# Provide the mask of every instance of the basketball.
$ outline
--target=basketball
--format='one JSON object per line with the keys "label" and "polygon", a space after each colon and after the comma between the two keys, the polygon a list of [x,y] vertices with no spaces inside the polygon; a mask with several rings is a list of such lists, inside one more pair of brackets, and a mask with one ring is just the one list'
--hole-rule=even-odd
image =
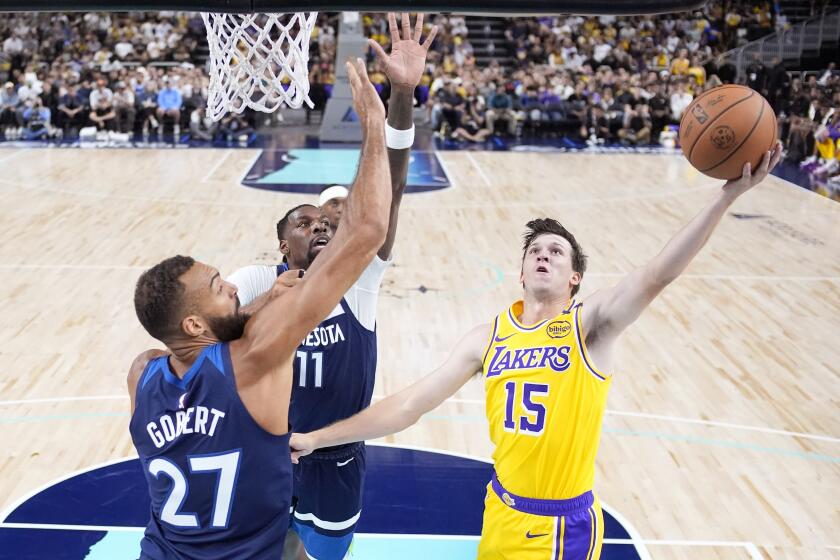
{"label": "basketball", "polygon": [[707,91],[694,99],[682,116],[679,129],[679,138],[682,151],[692,166],[704,174],[717,179],[730,180],[741,176],[744,163],[749,162],[754,171],[764,155],[777,142],[777,127],[776,116],[766,99],[751,88],[739,85],[725,85]]}

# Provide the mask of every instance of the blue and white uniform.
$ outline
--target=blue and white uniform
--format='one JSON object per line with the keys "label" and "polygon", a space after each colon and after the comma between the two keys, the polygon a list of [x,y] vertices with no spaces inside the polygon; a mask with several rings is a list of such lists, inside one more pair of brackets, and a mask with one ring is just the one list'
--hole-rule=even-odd
{"label": "blue and white uniform", "polygon": [[141,543],[141,560],[275,560],[281,557],[289,521],[293,482],[288,433],[281,436],[270,434],[256,423],[239,397],[227,343],[218,343],[204,349],[190,369],[180,379],[170,369],[167,356],[151,360],[140,377],[136,388],[135,409],[130,422],[130,433],[148,484],[151,500],[150,522]]}
{"label": "blue and white uniform", "polygon": [[[369,406],[373,392],[377,359],[376,324],[376,309],[381,282],[389,263],[376,257],[325,320],[306,337],[298,348],[294,365],[294,379],[289,415],[292,430],[296,432],[310,432],[351,416]],[[351,444],[320,450],[302,459],[294,468],[294,486],[292,524],[302,541],[310,558],[320,560],[343,559],[349,548],[355,527],[360,515],[365,469],[365,450],[363,441]],[[240,303],[244,306],[271,288],[277,277],[284,269],[283,265],[275,266],[254,265],[236,271],[227,280],[237,286]]]}

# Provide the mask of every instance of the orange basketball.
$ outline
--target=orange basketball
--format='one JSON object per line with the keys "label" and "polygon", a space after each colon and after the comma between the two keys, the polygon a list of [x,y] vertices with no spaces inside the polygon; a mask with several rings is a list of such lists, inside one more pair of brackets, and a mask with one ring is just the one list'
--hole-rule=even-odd
{"label": "orange basketball", "polygon": [[684,154],[692,165],[701,172],[711,177],[727,180],[740,177],[745,163],[750,162],[752,171],[756,169],[765,152],[773,148],[777,140],[777,129],[776,116],[766,99],[756,91],[742,85],[724,85],[702,93],[691,103],[682,116],[679,129],[679,141]]}

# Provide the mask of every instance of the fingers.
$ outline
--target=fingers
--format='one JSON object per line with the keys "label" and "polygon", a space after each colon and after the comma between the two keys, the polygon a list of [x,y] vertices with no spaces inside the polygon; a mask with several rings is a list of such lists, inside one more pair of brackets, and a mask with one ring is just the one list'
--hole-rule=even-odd
{"label": "fingers", "polygon": [[416,18],[415,29],[413,39],[419,42],[421,38],[423,27],[424,17],[424,13],[419,13]]}
{"label": "fingers", "polygon": [[777,142],[773,150],[772,156],[769,168],[771,170],[777,165],[781,158],[783,148],[781,142]]}
{"label": "fingers", "polygon": [[771,159],[772,153],[771,151],[767,151],[763,156],[759,165],[757,175],[765,175],[768,173],[769,165]]}
{"label": "fingers", "polygon": [[380,44],[376,41],[372,39],[368,39],[368,44],[376,54],[377,58],[381,60],[387,60],[388,56]]}
{"label": "fingers", "polygon": [[742,179],[747,180],[749,180],[751,175],[751,164],[748,162],[746,162],[743,167],[742,170]]}
{"label": "fingers", "polygon": [[391,41],[392,45],[397,43],[400,39],[399,33],[397,27],[396,18],[396,14],[392,12],[389,12],[388,15],[389,31],[390,29]]}
{"label": "fingers", "polygon": [[[424,49],[428,51],[433,42],[438,31],[438,25],[433,26],[431,31],[422,45]],[[418,39],[419,41],[419,36]]]}
{"label": "fingers", "polygon": [[370,80],[368,76],[365,61],[361,58],[357,58],[355,64],[360,83],[360,85],[370,84]]}
{"label": "fingers", "polygon": [[404,12],[402,15],[402,38],[405,40],[411,40],[411,35],[410,18],[408,13]]}
{"label": "fingers", "polygon": [[361,81],[357,71],[349,58],[345,63],[345,69],[346,67],[349,83],[350,81],[351,89],[355,92],[361,85]]}

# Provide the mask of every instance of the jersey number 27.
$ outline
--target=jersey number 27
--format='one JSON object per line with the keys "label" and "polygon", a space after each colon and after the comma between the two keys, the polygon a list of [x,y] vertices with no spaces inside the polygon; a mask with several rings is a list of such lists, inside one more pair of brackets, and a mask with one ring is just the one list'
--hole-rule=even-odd
{"label": "jersey number 27", "polygon": [[[241,450],[217,454],[188,456],[188,462],[191,474],[218,471],[210,528],[225,529],[228,525],[240,462]],[[187,497],[188,485],[184,472],[173,462],[165,458],[158,457],[152,460],[148,467],[150,473],[157,479],[162,473],[172,480],[172,487],[162,506],[160,513],[161,521],[178,528],[200,528],[196,513],[183,513],[179,511]]]}

